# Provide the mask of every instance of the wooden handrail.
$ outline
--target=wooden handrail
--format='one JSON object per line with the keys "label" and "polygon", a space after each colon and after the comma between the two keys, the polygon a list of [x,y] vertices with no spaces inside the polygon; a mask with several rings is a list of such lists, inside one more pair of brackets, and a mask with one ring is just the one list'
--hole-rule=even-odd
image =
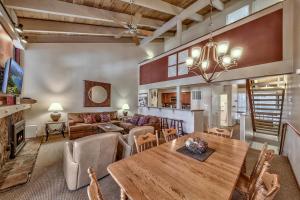
{"label": "wooden handrail", "polygon": [[285,122],[282,126],[282,135],[281,139],[280,146],[279,154],[281,155],[283,151],[283,148],[286,136],[287,128],[288,127],[290,127],[299,137],[300,135],[300,131],[295,128],[290,122]]}
{"label": "wooden handrail", "polygon": [[249,105],[251,118],[253,131],[256,131],[255,120],[254,115],[253,111],[254,113],[252,98],[251,86],[251,82],[248,78],[246,81],[246,89],[249,102]]}

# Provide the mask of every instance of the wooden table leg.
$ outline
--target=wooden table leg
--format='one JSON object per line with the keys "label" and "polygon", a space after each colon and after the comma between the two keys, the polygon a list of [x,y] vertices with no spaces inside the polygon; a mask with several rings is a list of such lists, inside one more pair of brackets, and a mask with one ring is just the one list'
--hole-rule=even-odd
{"label": "wooden table leg", "polygon": [[123,200],[128,200],[127,196],[124,190],[122,189],[121,188],[120,195],[120,199]]}

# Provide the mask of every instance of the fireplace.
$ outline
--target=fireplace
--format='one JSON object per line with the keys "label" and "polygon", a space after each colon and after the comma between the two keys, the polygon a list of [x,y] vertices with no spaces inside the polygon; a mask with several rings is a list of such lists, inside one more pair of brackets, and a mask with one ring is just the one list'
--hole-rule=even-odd
{"label": "fireplace", "polygon": [[22,120],[12,125],[11,138],[10,137],[11,148],[11,152],[10,157],[13,158],[17,155],[17,154],[22,148],[25,144],[25,120]]}

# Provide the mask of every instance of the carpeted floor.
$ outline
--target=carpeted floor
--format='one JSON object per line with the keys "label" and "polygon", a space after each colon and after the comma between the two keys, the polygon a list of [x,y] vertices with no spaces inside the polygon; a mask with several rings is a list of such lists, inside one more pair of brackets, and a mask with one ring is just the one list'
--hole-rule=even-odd
{"label": "carpeted floor", "polygon": [[[83,200],[87,199],[86,187],[72,192],[68,190],[65,182],[62,169],[63,147],[65,140],[60,137],[62,136],[51,136],[50,141],[41,145],[34,170],[30,181],[26,184],[0,194],[0,200]],[[272,163],[272,172],[280,174],[281,189],[275,200],[300,200],[300,192],[297,187],[296,183],[289,165],[287,159],[283,157],[276,156]],[[102,191],[106,200],[119,200],[119,187],[110,176],[108,176],[100,180],[100,183]],[[250,149],[247,158],[247,168],[249,174],[258,156],[258,151]]]}

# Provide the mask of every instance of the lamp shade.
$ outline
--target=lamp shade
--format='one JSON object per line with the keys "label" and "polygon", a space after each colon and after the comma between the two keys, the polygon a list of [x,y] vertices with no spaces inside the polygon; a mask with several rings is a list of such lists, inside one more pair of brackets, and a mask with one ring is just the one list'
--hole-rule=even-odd
{"label": "lamp shade", "polygon": [[60,103],[53,103],[49,106],[48,111],[63,111],[63,108]]}
{"label": "lamp shade", "polygon": [[130,109],[128,104],[124,104],[122,107],[123,110],[129,110]]}

